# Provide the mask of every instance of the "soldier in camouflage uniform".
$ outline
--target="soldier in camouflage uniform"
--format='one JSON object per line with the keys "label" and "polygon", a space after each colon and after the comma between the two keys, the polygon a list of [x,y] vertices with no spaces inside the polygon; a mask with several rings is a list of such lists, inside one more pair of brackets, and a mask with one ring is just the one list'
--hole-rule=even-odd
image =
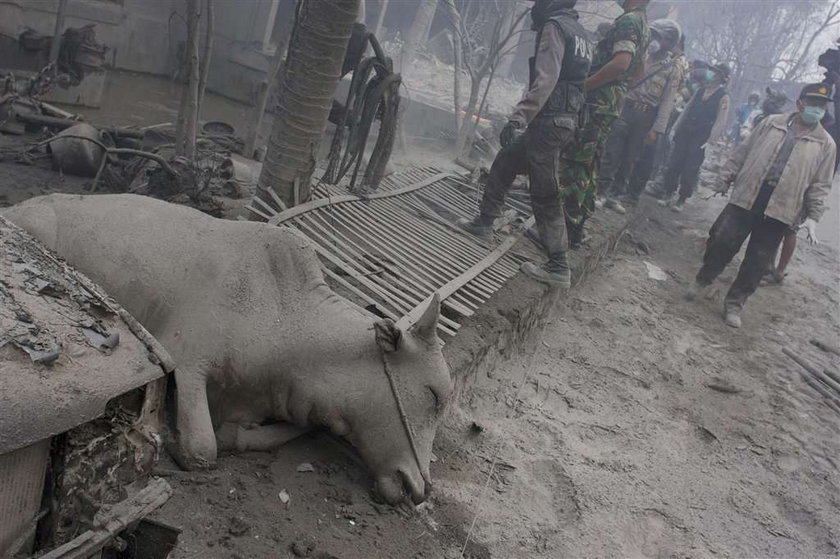
{"label": "soldier in camouflage uniform", "polygon": [[598,43],[590,75],[585,84],[587,92],[586,121],[584,127],[580,129],[574,145],[563,154],[560,172],[560,182],[564,187],[566,214],[570,248],[578,248],[582,239],[584,222],[594,210],[596,190],[598,161],[614,122],[619,116],[623,99],[631,78],[639,78],[643,68],[645,54],[650,37],[645,10],[650,0],[616,0],[626,11],[617,19],[605,38]]}

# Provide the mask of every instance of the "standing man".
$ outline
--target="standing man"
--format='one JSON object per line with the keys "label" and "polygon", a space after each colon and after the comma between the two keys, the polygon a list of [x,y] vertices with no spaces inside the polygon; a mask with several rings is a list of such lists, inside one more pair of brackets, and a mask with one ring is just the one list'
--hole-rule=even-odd
{"label": "standing man", "polygon": [[640,79],[644,64],[644,57],[650,38],[650,31],[647,23],[646,10],[649,0],[615,0],[624,10],[607,34],[597,45],[591,73],[585,84],[586,94],[586,124],[580,131],[574,144],[563,155],[561,165],[561,183],[566,189],[564,193],[570,248],[577,248],[582,241],[585,221],[595,209],[597,170],[600,157],[614,122],[619,116],[622,103],[631,79]]}
{"label": "standing man", "polygon": [[[704,76],[705,84],[703,88],[696,92],[689,102],[675,126],[673,149],[670,154],[663,181],[665,197],[659,204],[669,206],[675,211],[682,211],[685,201],[692,196],[697,186],[700,170],[705,158],[705,149],[708,144],[713,143],[720,138],[725,128],[730,102],[726,87],[731,71],[727,64],[718,64],[707,69]],[[677,202],[673,204],[673,196],[679,185],[679,196]]]}
{"label": "standing man", "polygon": [[767,117],[737,149],[725,165],[716,190],[724,195],[734,183],[731,199],[710,230],[702,266],[688,298],[695,298],[707,288],[737,254],[748,235],[750,240],[737,276],[725,297],[724,314],[726,324],[737,329],[741,326],[740,313],[748,297],[755,291],[764,275],[772,265],[778,245],[787,231],[801,222],[811,243],[816,243],[816,223],[822,216],[833,179],[836,148],[835,142],[820,123],[828,103],[832,100],[829,86],[820,83],[804,86],[797,104],[798,113]]}
{"label": "standing man", "polygon": [[516,107],[500,137],[502,147],[492,165],[481,203],[479,217],[460,225],[469,232],[484,238],[492,238],[494,220],[501,216],[504,200],[516,175],[528,173],[531,201],[537,228],[548,258],[545,264],[525,262],[521,269],[526,275],[549,284],[564,288],[570,288],[570,272],[567,261],[567,237],[558,172],[559,155],[573,139],[580,111],[584,103],[584,83],[591,63],[593,47],[574,7],[578,0],[536,0],[532,12],[532,29],[537,32],[536,51],[531,61],[530,89]]}
{"label": "standing man", "polygon": [[651,37],[644,77],[629,90],[619,119],[614,124],[606,144],[598,190],[606,195],[605,206],[623,214],[625,210],[618,197],[626,193],[627,182],[645,145],[654,144],[659,136],[665,134],[683,78],[683,73],[676,57],[671,57],[671,52],[679,44],[682,33],[679,23],[668,19],[659,19],[650,24]]}

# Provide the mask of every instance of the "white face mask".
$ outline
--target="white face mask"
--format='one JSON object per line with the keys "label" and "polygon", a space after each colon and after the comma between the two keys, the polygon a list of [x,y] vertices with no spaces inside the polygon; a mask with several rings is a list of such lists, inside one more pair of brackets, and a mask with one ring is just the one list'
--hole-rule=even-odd
{"label": "white face mask", "polygon": [[648,54],[654,54],[658,53],[661,49],[661,45],[659,41],[657,40],[653,40],[649,42],[648,50]]}

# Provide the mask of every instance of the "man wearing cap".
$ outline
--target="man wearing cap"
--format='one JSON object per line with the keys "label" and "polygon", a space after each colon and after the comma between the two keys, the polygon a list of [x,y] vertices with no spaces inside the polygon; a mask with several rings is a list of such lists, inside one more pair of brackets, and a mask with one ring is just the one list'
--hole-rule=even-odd
{"label": "man wearing cap", "polygon": [[672,51],[679,44],[682,32],[678,23],[669,19],[659,19],[650,24],[651,37],[646,65],[646,75],[629,89],[620,117],[613,126],[607,142],[600,171],[599,184],[600,195],[607,197],[603,205],[620,213],[626,213],[619,200],[619,196],[626,193],[626,183],[644,146],[656,142],[658,136],[665,133],[684,75],[678,57],[672,55]]}
{"label": "man wearing cap", "polygon": [[[724,132],[726,124],[730,102],[726,88],[731,72],[727,64],[718,64],[705,70],[705,86],[694,94],[674,127],[674,142],[665,171],[663,182],[665,197],[659,204],[669,206],[675,211],[681,211],[686,200],[692,196],[697,186],[700,170],[705,158],[705,149],[707,145],[718,140]],[[673,203],[673,197],[679,185],[679,196],[677,201]]]}
{"label": "man wearing cap", "polygon": [[725,165],[714,190],[723,195],[733,186],[730,200],[710,230],[702,265],[688,298],[695,298],[703,293],[738,253],[746,238],[750,238],[740,269],[725,298],[724,317],[727,325],[737,328],[741,326],[740,312],[747,299],[757,288],[763,276],[771,266],[781,239],[790,228],[802,224],[811,243],[816,243],[816,224],[823,214],[834,174],[836,144],[820,123],[828,103],[832,100],[829,87],[824,84],[811,84],[802,89],[795,113],[769,116],[760,123],[753,132],[735,151]]}

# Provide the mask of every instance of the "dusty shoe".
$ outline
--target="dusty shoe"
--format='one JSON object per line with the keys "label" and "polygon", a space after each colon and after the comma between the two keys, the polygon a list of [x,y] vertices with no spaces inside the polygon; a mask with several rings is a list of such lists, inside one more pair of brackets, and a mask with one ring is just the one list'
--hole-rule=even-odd
{"label": "dusty shoe", "polygon": [[458,220],[456,224],[462,229],[475,236],[487,240],[492,240],[493,236],[493,229],[492,224],[486,224],[478,218],[470,219],[465,219],[463,218]]}
{"label": "dusty shoe", "polygon": [[617,199],[607,198],[604,203],[604,207],[611,209],[617,213],[622,215],[626,214],[626,209]]}
{"label": "dusty shoe", "polygon": [[685,293],[685,298],[691,301],[698,301],[702,299],[710,299],[714,298],[716,291],[712,284],[706,285],[701,285],[695,281],[694,281]]}
{"label": "dusty shoe", "polygon": [[695,281],[694,281],[686,292],[685,294],[685,298],[690,301],[699,300],[705,298],[707,298],[711,288],[707,285],[702,285]]}
{"label": "dusty shoe", "polygon": [[669,207],[671,206],[673,202],[673,198],[672,196],[668,196],[666,195],[657,201],[657,204],[662,207]]}
{"label": "dusty shoe", "polygon": [[569,289],[571,286],[571,279],[570,270],[567,269],[559,272],[550,272],[542,265],[532,261],[529,261],[522,264],[520,270],[527,276],[538,281],[545,283],[554,287],[558,287],[564,289]]}
{"label": "dusty shoe", "polygon": [[676,203],[670,206],[670,209],[675,212],[678,213],[682,212],[684,208],[685,202],[684,200],[678,200]]}
{"label": "dusty shoe", "polygon": [[729,309],[724,312],[724,320],[727,325],[733,328],[740,328],[742,324],[741,318],[735,310]]}
{"label": "dusty shoe", "polygon": [[787,274],[782,273],[775,269],[773,269],[765,275],[764,279],[768,284],[773,285],[782,285]]}
{"label": "dusty shoe", "polygon": [[605,205],[605,199],[601,197],[599,197],[595,199],[594,205],[596,209],[602,209]]}

